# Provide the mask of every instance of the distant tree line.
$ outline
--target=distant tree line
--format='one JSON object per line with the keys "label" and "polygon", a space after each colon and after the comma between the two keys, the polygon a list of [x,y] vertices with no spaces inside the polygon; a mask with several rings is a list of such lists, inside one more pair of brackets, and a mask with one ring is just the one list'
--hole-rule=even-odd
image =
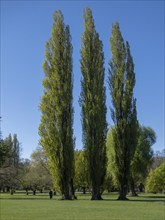
{"label": "distant tree line", "polygon": [[48,189],[53,188],[51,177],[48,169],[47,160],[45,154],[41,148],[37,148],[32,154],[31,156],[31,160],[21,158],[21,145],[17,138],[16,134],[13,135],[13,138],[10,133],[7,138],[4,139],[3,140],[1,136],[0,155],[0,162],[1,160],[0,169],[0,191],[3,192],[10,192],[12,195],[16,190],[20,189],[25,190],[27,194],[31,191],[32,191],[34,195],[37,189],[41,192],[45,189],[50,190]]}
{"label": "distant tree line", "polygon": [[0,147],[0,188],[3,189],[3,187],[6,187],[7,191],[8,191],[18,185],[19,179],[19,172],[20,158],[21,146],[17,138],[17,135],[15,134],[14,133],[13,138],[10,133],[9,136],[3,140],[1,135],[0,142],[1,142]]}
{"label": "distant tree line", "polygon": [[[34,195],[39,192],[41,193],[50,189],[54,191],[54,193],[59,193],[54,186],[48,165],[48,159],[44,150],[41,146],[38,146],[31,155],[30,159],[24,159],[20,157],[20,150],[19,153],[19,161],[15,168],[11,162],[9,166],[8,161],[13,160],[13,154],[9,153],[6,149],[6,153],[2,154],[2,150],[3,152],[5,148],[9,149],[8,145],[6,144],[11,137],[10,135],[3,140],[1,137],[0,157],[0,161],[2,161],[2,155],[4,159],[3,165],[1,162],[0,171],[0,192],[9,192],[12,194],[17,190],[22,190],[26,191],[26,194],[33,193]],[[141,133],[138,139],[138,146],[135,154],[131,164],[131,175],[133,178],[134,184],[132,185],[131,177],[128,186],[128,191],[130,195],[137,196],[137,192],[144,191],[144,187],[146,192],[154,192],[152,193],[162,192],[164,188],[164,164],[163,164],[165,156],[163,151],[161,152],[157,152],[154,155],[151,147],[154,142],[155,138],[155,133],[151,128],[142,126],[140,127]],[[87,159],[86,155],[85,150],[74,150],[74,187],[76,191],[84,193],[91,192],[91,187],[89,175]],[[111,192],[112,191],[119,191],[119,185],[117,179],[115,175],[114,156],[114,147],[112,137],[112,132],[111,128],[108,132],[106,144],[107,163],[105,180],[101,189],[101,194],[105,191]],[[18,139],[17,140],[20,146]]]}

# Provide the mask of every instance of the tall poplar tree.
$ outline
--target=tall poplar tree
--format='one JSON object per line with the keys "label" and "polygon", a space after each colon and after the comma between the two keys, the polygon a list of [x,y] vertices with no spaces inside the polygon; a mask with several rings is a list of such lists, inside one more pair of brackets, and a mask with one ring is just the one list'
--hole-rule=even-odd
{"label": "tall poplar tree", "polygon": [[44,94],[41,101],[40,108],[42,114],[41,119],[40,128],[39,126],[40,142],[45,150],[48,158],[50,170],[52,177],[56,190],[61,192],[63,199],[71,199],[73,194],[74,157],[73,123],[72,90],[73,85],[72,76],[72,51],[71,38],[70,33],[69,26],[65,26],[63,16],[61,11],[56,11],[54,15],[54,21],[52,29],[52,33],[50,39],[46,44],[45,60],[43,64],[45,75],[43,82]]}
{"label": "tall poplar tree", "polygon": [[12,152],[13,156],[12,154],[13,160],[13,165],[16,167],[18,167],[20,160],[21,147],[19,142],[17,138],[17,136],[15,133],[13,136],[13,154]]}
{"label": "tall poplar tree", "polygon": [[136,100],[133,96],[133,91],[135,84],[135,76],[133,59],[131,55],[130,47],[127,41],[125,45],[122,35],[120,31],[119,24],[115,23],[112,28],[112,35],[110,39],[111,50],[112,54],[112,58],[110,62],[109,75],[109,84],[112,101],[111,115],[115,126],[112,132],[114,142],[115,160],[117,178],[120,187],[119,200],[126,200],[127,189],[130,172],[130,164],[136,148],[137,140],[137,133],[138,125],[136,107]]}
{"label": "tall poplar tree", "polygon": [[98,34],[95,29],[94,21],[92,16],[92,12],[88,7],[84,12],[84,32],[82,37],[81,58],[81,67],[82,77],[81,86],[82,88],[80,101],[82,109],[82,116],[83,138],[83,142],[86,155],[88,163],[89,177],[91,182],[92,192],[92,200],[97,200],[101,199],[101,188],[103,184],[106,171],[106,145],[105,143],[107,127],[106,120],[105,90],[104,81],[104,61],[103,46]]}

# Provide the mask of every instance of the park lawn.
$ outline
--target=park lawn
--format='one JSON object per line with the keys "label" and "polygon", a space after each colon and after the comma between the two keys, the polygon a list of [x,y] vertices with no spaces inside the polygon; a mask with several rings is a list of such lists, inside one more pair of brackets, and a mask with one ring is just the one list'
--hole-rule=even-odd
{"label": "park lawn", "polygon": [[0,196],[0,219],[3,220],[68,220],[122,220],[165,220],[165,200],[163,194],[140,194],[137,198],[130,197],[128,201],[117,201],[117,194],[104,194],[104,201],[90,201],[90,194],[83,195],[79,193],[78,196],[78,200],[70,201],[61,201],[57,195],[51,200],[49,199],[48,194],[38,194],[35,196],[31,195],[19,194],[10,195],[1,193]]}

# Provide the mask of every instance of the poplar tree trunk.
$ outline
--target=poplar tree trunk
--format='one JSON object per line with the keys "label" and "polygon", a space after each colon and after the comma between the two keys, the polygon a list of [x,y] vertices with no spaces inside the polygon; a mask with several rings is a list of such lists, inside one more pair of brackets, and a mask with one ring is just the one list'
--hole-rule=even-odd
{"label": "poplar tree trunk", "polygon": [[97,187],[95,184],[92,188],[92,196],[91,200],[103,200],[101,196],[100,189],[100,187]]}
{"label": "poplar tree trunk", "polygon": [[128,200],[127,196],[126,198],[127,192],[127,181],[125,177],[123,177],[122,182],[121,180],[119,195],[118,200]]}
{"label": "poplar tree trunk", "polygon": [[86,188],[84,187],[82,187],[83,191],[83,194],[86,194]]}
{"label": "poplar tree trunk", "polygon": [[138,196],[138,194],[136,193],[134,180],[131,174],[130,181],[130,188],[131,192],[130,190],[130,196]]}

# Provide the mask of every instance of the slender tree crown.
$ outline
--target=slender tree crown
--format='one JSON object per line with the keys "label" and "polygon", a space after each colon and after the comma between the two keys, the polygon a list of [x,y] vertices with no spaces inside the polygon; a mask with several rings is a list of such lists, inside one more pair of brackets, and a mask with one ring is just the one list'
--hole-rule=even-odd
{"label": "slender tree crown", "polygon": [[117,177],[120,184],[120,194],[119,199],[126,199],[126,195],[129,173],[130,163],[135,151],[137,140],[137,128],[138,126],[136,108],[136,100],[133,96],[133,91],[135,84],[135,77],[133,59],[131,55],[129,43],[127,41],[125,45],[122,35],[120,31],[119,24],[115,23],[112,28],[112,36],[110,39],[111,50],[112,54],[112,58],[110,62],[109,77],[109,84],[112,101],[111,115],[115,125],[115,127],[113,130],[113,137],[115,148],[115,161],[117,169]]}
{"label": "slender tree crown", "polygon": [[82,88],[80,101],[82,109],[82,117],[83,137],[83,141],[88,163],[88,167],[92,188],[92,199],[101,199],[100,190],[103,183],[105,175],[106,159],[105,143],[107,126],[106,121],[106,114],[104,77],[104,61],[103,46],[98,34],[95,29],[94,22],[92,15],[92,11],[87,7],[83,14],[84,20],[84,32],[82,36],[81,59],[81,65],[82,79],[81,84]]}
{"label": "slender tree crown", "polygon": [[72,78],[72,51],[71,38],[70,33],[69,26],[65,26],[63,16],[61,11],[56,11],[54,15],[54,21],[52,29],[52,33],[49,41],[46,43],[45,60],[43,64],[43,68],[45,75],[43,82],[44,94],[41,101],[40,108],[42,115],[39,130],[40,138],[41,136],[40,142],[45,150],[47,155],[52,176],[56,190],[59,190],[62,194],[64,199],[68,199],[71,198],[70,191],[71,183],[73,178],[74,158],[73,124],[72,89],[73,85]]}

